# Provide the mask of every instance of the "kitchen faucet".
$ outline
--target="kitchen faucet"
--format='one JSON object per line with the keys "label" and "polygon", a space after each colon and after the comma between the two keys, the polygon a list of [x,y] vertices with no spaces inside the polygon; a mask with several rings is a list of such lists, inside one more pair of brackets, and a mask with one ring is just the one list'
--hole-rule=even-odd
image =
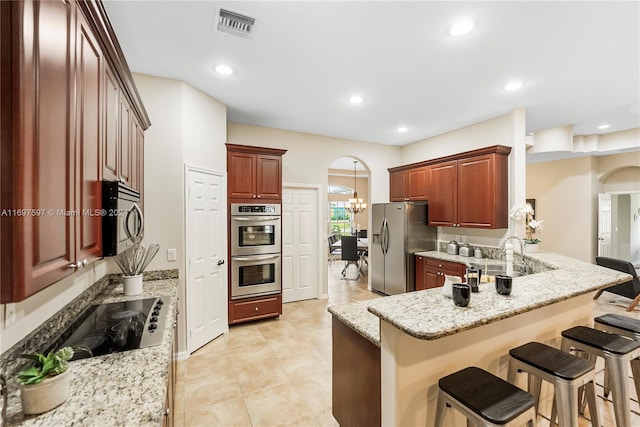
{"label": "kitchen faucet", "polygon": [[524,257],[524,245],[522,239],[515,235],[513,235],[506,238],[503,242],[501,246],[500,253],[500,258],[505,257],[506,255],[506,244],[511,240],[517,240],[519,244],[520,248],[520,253],[521,263],[519,267],[520,273],[525,274],[527,273],[527,266]]}

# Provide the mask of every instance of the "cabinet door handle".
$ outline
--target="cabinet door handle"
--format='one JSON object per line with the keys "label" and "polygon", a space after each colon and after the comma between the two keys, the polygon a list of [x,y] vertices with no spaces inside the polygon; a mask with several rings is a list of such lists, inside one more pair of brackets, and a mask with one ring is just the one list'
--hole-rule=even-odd
{"label": "cabinet door handle", "polygon": [[261,195],[257,195],[257,198],[261,198]]}
{"label": "cabinet door handle", "polygon": [[68,268],[79,269],[81,269],[83,266],[82,262],[78,261],[77,263],[72,263],[68,265]]}
{"label": "cabinet door handle", "polygon": [[256,305],[255,310],[255,311],[259,311],[259,309]]}

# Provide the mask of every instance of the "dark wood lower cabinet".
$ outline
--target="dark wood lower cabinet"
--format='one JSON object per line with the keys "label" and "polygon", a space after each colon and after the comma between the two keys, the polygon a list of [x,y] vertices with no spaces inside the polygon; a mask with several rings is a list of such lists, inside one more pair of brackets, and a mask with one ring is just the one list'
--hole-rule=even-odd
{"label": "dark wood lower cabinet", "polygon": [[237,300],[230,300],[228,306],[228,316],[229,324],[233,324],[279,316],[282,314],[282,294],[277,294],[260,297],[248,298]]}
{"label": "dark wood lower cabinet", "polygon": [[424,284],[424,289],[439,287],[444,286],[445,275],[455,276],[460,277],[464,282],[466,271],[466,267],[464,264],[440,260],[434,258],[424,257],[424,267],[422,273]]}
{"label": "dark wood lower cabinet", "polygon": [[381,425],[381,376],[380,349],[333,316],[332,321],[332,409],[334,417],[342,427],[372,427]]}

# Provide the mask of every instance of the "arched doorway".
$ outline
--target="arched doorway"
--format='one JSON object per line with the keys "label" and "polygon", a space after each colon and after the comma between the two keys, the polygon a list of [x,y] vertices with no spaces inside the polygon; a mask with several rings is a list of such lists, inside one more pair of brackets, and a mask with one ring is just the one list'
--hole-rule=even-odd
{"label": "arched doorway", "polygon": [[[370,188],[369,169],[360,159],[352,156],[346,156],[335,159],[328,168],[327,200],[327,217],[328,255],[327,259],[328,277],[328,289],[329,297],[332,303],[348,302],[353,299],[354,294],[366,291],[368,283],[366,256],[369,225]],[[351,266],[346,275],[342,275],[345,263],[341,260],[341,255],[331,243],[343,236],[353,235],[360,237],[358,248],[363,255],[360,265],[359,274],[357,268],[354,275],[355,266]],[[367,206],[362,213],[354,213],[349,210],[350,200],[353,200],[355,191],[358,198]]]}

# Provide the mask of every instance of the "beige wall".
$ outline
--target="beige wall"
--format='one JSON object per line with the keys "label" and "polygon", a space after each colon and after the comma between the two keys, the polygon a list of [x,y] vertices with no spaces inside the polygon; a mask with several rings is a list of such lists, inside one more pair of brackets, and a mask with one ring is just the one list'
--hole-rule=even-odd
{"label": "beige wall", "polygon": [[595,255],[596,231],[595,225],[597,217],[596,213],[598,186],[595,179],[596,161],[594,157],[583,157],[579,158],[527,165],[527,198],[536,199],[536,220],[544,220],[544,227],[539,238],[541,238],[540,249],[557,253],[588,262],[593,262]]}
{"label": "beige wall", "polygon": [[[597,253],[597,208],[598,192],[640,192],[640,152],[636,152],[604,156],[591,156],[565,160],[531,164],[527,165],[527,198],[536,199],[536,219],[544,219],[540,248],[544,250],[559,253],[588,262],[593,262]],[[622,136],[608,136],[611,141],[636,134],[628,131]]]}
{"label": "beige wall", "polygon": [[[219,172],[226,172],[226,106],[183,82],[141,74],[134,74],[136,85],[152,123],[145,135],[145,244],[160,243],[160,251],[146,270],[179,269],[179,290],[178,351],[184,355],[186,351],[186,316],[188,303],[185,292],[185,229],[184,206],[185,184],[185,164]],[[167,252],[169,248],[176,249],[177,261],[167,261]]]}

